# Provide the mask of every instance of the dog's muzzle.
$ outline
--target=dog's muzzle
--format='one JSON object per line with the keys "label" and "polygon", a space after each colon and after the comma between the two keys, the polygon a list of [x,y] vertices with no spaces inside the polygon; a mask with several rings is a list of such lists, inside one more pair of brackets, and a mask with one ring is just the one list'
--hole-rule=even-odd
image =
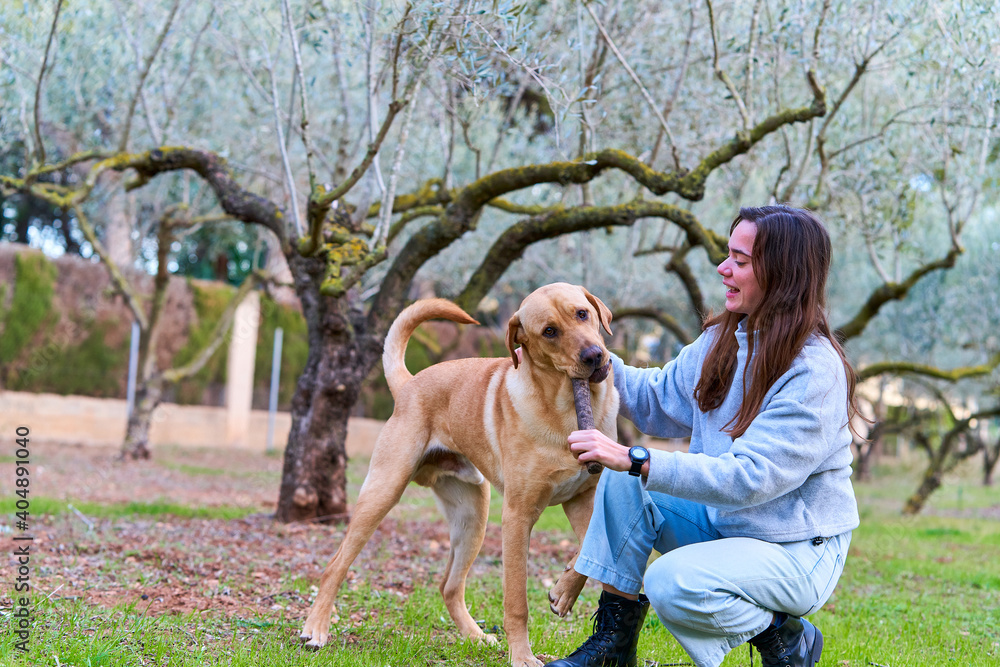
{"label": "dog's muzzle", "polygon": [[607,377],[611,368],[611,361],[609,360],[604,366],[595,370],[587,380],[591,383],[599,383],[604,381]]}

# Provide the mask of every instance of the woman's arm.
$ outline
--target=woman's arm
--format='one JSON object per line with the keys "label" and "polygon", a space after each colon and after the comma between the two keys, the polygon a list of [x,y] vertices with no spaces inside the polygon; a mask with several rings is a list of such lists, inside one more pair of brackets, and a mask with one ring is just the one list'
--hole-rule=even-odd
{"label": "woman's arm", "polygon": [[845,448],[849,451],[851,438],[847,423],[847,383],[838,357],[829,359],[821,352],[797,365],[779,380],[760,412],[742,436],[731,440],[726,433],[707,429],[702,438],[721,438],[712,448],[705,446],[704,451],[718,452],[715,456],[682,452],[652,452],[647,488],[728,510],[752,507],[785,495],[802,486],[810,476],[826,470],[824,463],[835,458],[839,461]]}
{"label": "woman's arm", "polygon": [[615,386],[619,393],[620,401],[620,413],[634,423],[641,432],[656,437],[686,437],[690,435],[697,406],[693,394],[702,361],[707,334],[703,334],[698,340],[682,349],[676,358],[661,368],[648,368],[642,369],[628,366],[617,356],[612,356]]}

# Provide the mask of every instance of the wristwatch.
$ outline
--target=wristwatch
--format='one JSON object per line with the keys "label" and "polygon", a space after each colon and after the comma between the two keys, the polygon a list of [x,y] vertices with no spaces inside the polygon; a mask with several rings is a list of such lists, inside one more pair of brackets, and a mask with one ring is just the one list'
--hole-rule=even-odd
{"label": "wristwatch", "polygon": [[629,471],[629,475],[634,476],[640,476],[642,466],[649,460],[650,456],[649,452],[645,447],[639,446],[634,446],[629,449],[629,457],[632,463],[631,467]]}

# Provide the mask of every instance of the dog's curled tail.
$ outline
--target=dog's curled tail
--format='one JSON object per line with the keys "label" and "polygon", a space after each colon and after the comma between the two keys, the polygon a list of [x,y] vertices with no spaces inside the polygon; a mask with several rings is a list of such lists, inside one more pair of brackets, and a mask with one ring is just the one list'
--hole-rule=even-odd
{"label": "dog's curled tail", "polygon": [[454,303],[445,299],[434,298],[420,300],[404,309],[395,320],[389,330],[384,343],[383,360],[384,371],[390,390],[393,395],[413,377],[405,365],[405,352],[407,343],[413,332],[421,323],[434,319],[445,319],[464,324],[480,324]]}

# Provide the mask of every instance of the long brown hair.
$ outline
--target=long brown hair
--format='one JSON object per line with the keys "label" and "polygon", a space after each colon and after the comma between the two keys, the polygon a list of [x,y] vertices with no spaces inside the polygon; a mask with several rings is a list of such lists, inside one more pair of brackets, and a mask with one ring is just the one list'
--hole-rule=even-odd
{"label": "long brown hair", "polygon": [[[730,235],[742,220],[757,225],[750,260],[763,296],[760,304],[747,318],[748,355],[743,377],[742,402],[738,412],[724,430],[734,438],[743,434],[761,409],[765,396],[777,379],[789,369],[811,335],[817,333],[827,338],[843,363],[848,383],[848,421],[857,413],[855,391],[857,376],[829,325],[826,314],[826,283],[831,261],[831,240],[821,221],[809,211],[784,206],[742,207],[730,228]],[[706,357],[694,395],[701,410],[706,412],[720,407],[729,391],[736,371],[738,344],[735,333],[743,314],[727,311],[715,316],[709,316],[703,324],[703,329],[718,325],[718,333]]]}

